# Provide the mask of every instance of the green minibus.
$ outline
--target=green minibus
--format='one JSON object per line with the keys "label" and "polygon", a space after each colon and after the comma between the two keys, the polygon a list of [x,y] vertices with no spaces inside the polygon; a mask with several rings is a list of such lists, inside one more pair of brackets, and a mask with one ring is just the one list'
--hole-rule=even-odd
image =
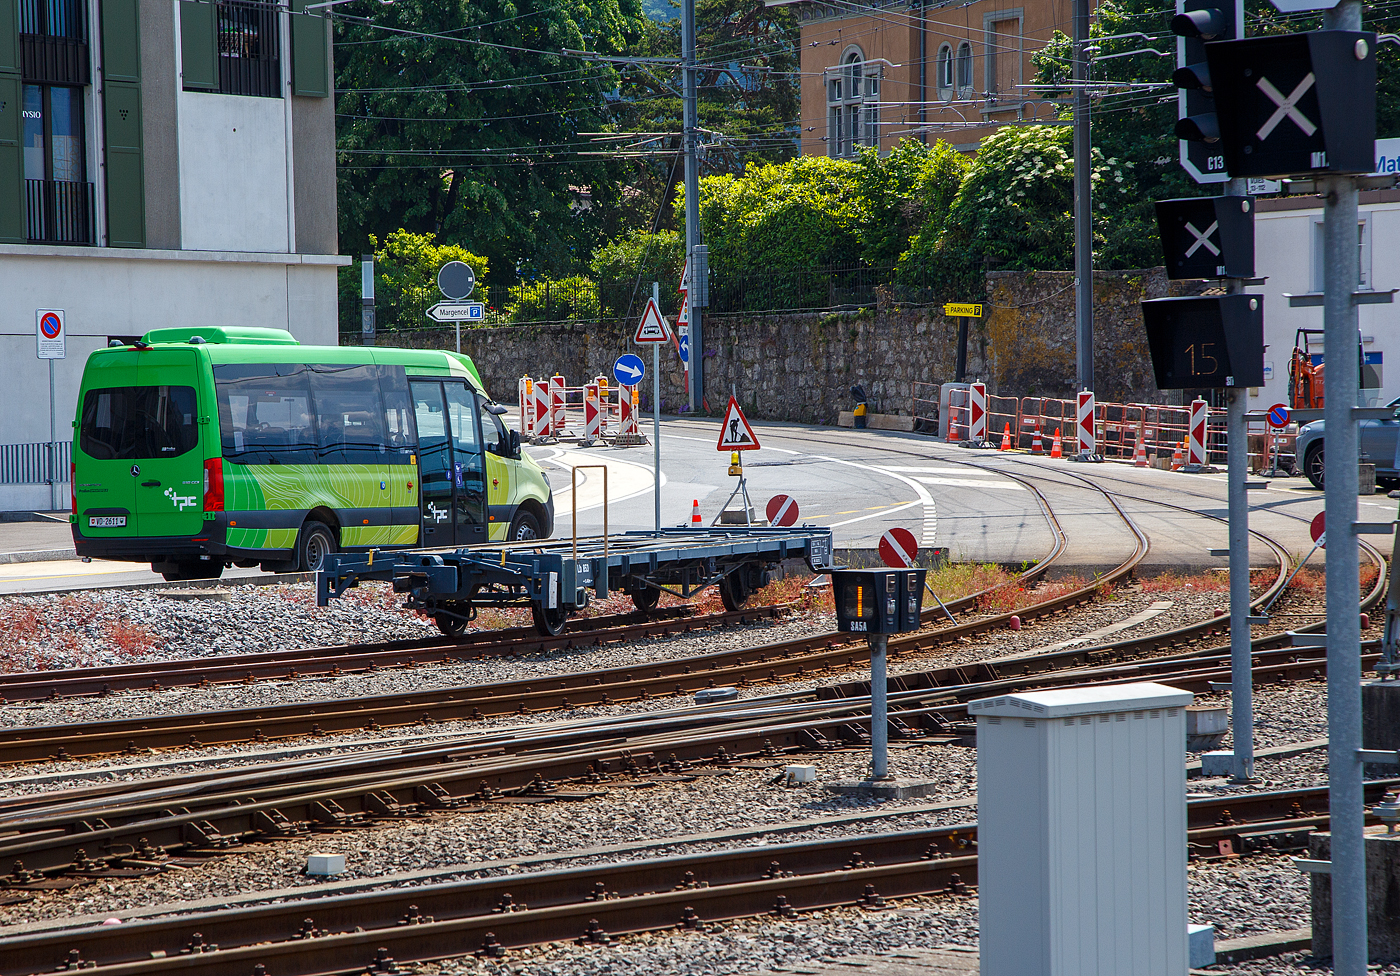
{"label": "green minibus", "polygon": [[92,353],[85,366],[74,428],[71,527],[78,556],[148,562],[169,581],[219,577],[226,566],[258,567],[273,572],[316,571],[333,551],[455,546],[549,536],[554,526],[553,498],[541,468],[521,452],[519,435],[502,421],[506,408],[490,399],[470,358],[438,350],[302,346],[284,329],[190,327],[152,330],[133,344],[118,344]]}

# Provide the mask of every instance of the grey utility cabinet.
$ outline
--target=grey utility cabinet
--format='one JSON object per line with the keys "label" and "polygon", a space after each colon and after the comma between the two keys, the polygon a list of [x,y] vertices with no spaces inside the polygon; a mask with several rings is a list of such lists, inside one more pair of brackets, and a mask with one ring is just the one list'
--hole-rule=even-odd
{"label": "grey utility cabinet", "polygon": [[971,702],[967,708],[977,721],[980,962],[982,976],[1185,976],[1188,971],[1185,771],[1185,708],[1195,696],[1158,683],[1139,683],[1003,695]]}

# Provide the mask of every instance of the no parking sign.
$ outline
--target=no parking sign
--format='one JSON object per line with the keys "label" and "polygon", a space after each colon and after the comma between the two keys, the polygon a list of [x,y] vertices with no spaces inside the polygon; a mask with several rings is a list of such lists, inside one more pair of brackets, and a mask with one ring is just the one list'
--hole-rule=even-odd
{"label": "no parking sign", "polygon": [[37,356],[41,359],[66,359],[66,318],[64,310],[40,309],[36,311],[36,330]]}

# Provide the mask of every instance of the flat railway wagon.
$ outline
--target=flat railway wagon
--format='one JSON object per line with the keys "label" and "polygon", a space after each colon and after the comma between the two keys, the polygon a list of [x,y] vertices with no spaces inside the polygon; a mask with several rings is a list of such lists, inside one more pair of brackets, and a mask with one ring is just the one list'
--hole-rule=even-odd
{"label": "flat railway wagon", "polygon": [[480,607],[530,606],[538,632],[549,637],[560,633],[573,612],[618,589],[628,594],[640,611],[654,610],[663,591],[686,598],[715,585],[727,610],[739,610],[753,592],[769,582],[787,560],[802,559],[814,573],[832,570],[833,535],[827,527],[796,527],[674,528],[568,540],[533,541],[449,549],[334,554],[327,557],[317,578],[317,603],[323,606],[363,580],[391,581],[395,592],[407,594],[406,606],[431,616],[446,634],[462,634]]}

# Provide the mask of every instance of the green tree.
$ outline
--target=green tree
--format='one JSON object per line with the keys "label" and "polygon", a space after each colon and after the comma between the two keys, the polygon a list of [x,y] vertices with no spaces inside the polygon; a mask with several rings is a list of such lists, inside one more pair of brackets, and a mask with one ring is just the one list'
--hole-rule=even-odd
{"label": "green tree", "polygon": [[[479,283],[486,281],[489,269],[489,260],[458,245],[436,243],[434,233],[418,234],[400,228],[390,233],[381,245],[374,236],[369,237],[375,260],[375,295],[377,310],[377,328],[420,329],[429,324],[424,315],[425,309],[443,298],[436,285],[437,272],[445,264],[454,260],[470,265]],[[342,331],[359,331],[361,270],[357,264],[341,270],[338,280]],[[472,298],[497,306],[505,303],[493,300],[492,290],[479,285]]]}
{"label": "green tree", "polygon": [[353,253],[399,229],[461,243],[490,258],[492,267],[503,272],[563,274],[584,267],[610,211],[622,205],[618,164],[579,154],[588,133],[610,123],[607,95],[618,87],[618,77],[611,64],[564,54],[565,49],[623,53],[644,27],[638,0],[399,0],[391,7],[374,7],[374,25],[344,20],[336,21],[338,183],[342,247]]}
{"label": "green tree", "polygon": [[[697,50],[701,63],[697,87],[697,116],[705,138],[704,166],[706,174],[741,174],[750,162],[780,162],[796,156],[800,114],[799,53],[800,27],[792,7],[766,5],[760,0],[698,0],[696,6]],[[684,168],[680,160],[682,113],[680,73],[653,63],[624,67],[612,128],[618,132],[644,134],[643,139],[631,141],[639,148],[657,154],[636,164],[632,184],[637,204],[624,226],[608,232],[611,237],[622,230],[681,226],[670,205],[678,191]],[[638,57],[679,59],[681,52],[680,20],[648,21],[631,51]]]}
{"label": "green tree", "polygon": [[595,250],[591,263],[593,277],[598,283],[603,315],[622,318],[637,313],[650,295],[650,283],[656,280],[660,285],[662,311],[670,316],[678,312],[679,296],[676,287],[684,267],[685,255],[684,238],[675,230],[663,230],[653,234],[643,231],[633,231]]}

